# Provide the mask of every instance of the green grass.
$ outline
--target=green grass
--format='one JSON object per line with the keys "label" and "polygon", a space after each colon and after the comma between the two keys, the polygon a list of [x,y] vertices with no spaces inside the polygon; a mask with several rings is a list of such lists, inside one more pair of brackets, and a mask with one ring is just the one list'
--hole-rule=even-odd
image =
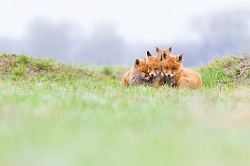
{"label": "green grass", "polygon": [[[0,82],[0,162],[2,166],[29,165],[106,165],[110,166],[125,165],[147,166],[156,165],[230,165],[245,165],[250,162],[250,131],[250,95],[250,88],[246,86],[233,86],[232,80],[226,80],[226,76],[221,68],[204,67],[200,70],[205,86],[201,89],[194,91],[186,89],[180,89],[164,86],[158,89],[150,87],[139,86],[127,88],[121,86],[119,80],[106,76],[104,67],[100,69],[81,67],[74,67],[58,63],[52,60],[45,59],[27,58],[25,63],[18,61],[19,57],[7,57],[2,57],[1,65],[6,60],[6,65],[0,71],[2,78]],[[29,69],[23,74],[16,77],[12,74],[15,69],[20,67],[19,62],[23,69]],[[116,71],[124,70],[119,68],[111,68],[111,75],[115,73],[118,79],[122,73]],[[213,78],[221,80],[225,79],[221,91],[216,81]],[[43,64],[42,71],[34,72],[37,64]]]}
{"label": "green grass", "polygon": [[224,84],[228,85],[234,81],[229,77],[227,76],[226,72],[223,68],[214,66],[206,66],[199,69],[199,72],[201,75],[203,83],[203,86],[212,87],[216,86],[218,82],[219,81],[220,81]]}
{"label": "green grass", "polygon": [[250,71],[248,71],[246,75],[246,78],[250,78]]}
{"label": "green grass", "polygon": [[103,67],[103,73],[108,76],[111,76],[112,79],[116,79],[116,75],[113,68],[110,66],[107,66]]}

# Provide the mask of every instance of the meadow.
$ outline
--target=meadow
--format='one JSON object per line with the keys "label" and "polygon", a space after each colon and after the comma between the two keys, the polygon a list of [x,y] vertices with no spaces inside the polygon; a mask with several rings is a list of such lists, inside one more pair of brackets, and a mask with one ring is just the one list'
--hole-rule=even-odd
{"label": "meadow", "polygon": [[24,55],[10,55],[2,54],[0,58],[0,166],[57,165],[63,166],[74,165],[105,165],[109,166],[126,165],[144,166],[159,165],[221,166],[240,165],[250,165],[250,86],[248,82],[250,75],[246,67],[244,72],[240,65],[240,58],[232,56],[212,61],[209,66],[205,66],[198,69],[203,79],[203,88],[197,90],[181,89],[164,86],[158,89],[152,87],[140,86],[125,88],[120,85],[120,78],[127,68],[107,66],[103,67],[72,66],[60,63],[50,59],[35,58]]}

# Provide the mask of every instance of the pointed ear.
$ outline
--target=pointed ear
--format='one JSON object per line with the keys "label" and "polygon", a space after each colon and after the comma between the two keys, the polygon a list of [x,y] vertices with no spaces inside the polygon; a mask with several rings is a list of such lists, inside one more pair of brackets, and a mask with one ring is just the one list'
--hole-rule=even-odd
{"label": "pointed ear", "polygon": [[164,50],[159,49],[161,48],[156,47],[156,51],[158,54],[162,52]]}
{"label": "pointed ear", "polygon": [[162,55],[164,51],[162,53],[158,53],[157,57],[159,61],[162,61],[163,59],[163,55]]}
{"label": "pointed ear", "polygon": [[180,63],[182,63],[183,59],[183,54],[178,54],[180,55],[176,56],[176,61]]}
{"label": "pointed ear", "polygon": [[165,52],[171,53],[172,51],[172,47],[170,47],[164,51],[167,51]]}
{"label": "pointed ear", "polygon": [[140,60],[138,59],[136,59],[134,63],[135,66],[140,66],[141,64]]}
{"label": "pointed ear", "polygon": [[162,54],[162,59],[168,59],[170,57],[169,53],[166,53],[166,51],[163,51]]}
{"label": "pointed ear", "polygon": [[146,54],[146,59],[148,59],[148,57],[152,56],[150,52],[148,50]]}

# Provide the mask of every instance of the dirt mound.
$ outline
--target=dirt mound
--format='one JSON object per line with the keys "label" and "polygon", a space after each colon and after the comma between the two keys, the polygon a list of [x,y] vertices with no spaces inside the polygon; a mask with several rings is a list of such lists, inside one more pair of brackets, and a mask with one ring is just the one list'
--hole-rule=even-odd
{"label": "dirt mound", "polygon": [[250,84],[250,55],[245,55],[238,57],[234,57],[234,59],[233,63],[230,64],[232,65],[224,66],[228,76],[234,78],[236,83],[238,84],[242,84],[242,83],[246,85]]}
{"label": "dirt mound", "polygon": [[31,57],[24,55],[6,54],[2,54],[0,57],[0,77],[4,79],[4,78],[8,77],[15,78],[24,78],[22,79],[31,78],[37,78],[48,79],[53,80],[68,79],[75,77],[84,77],[89,75],[91,74],[87,71],[78,67],[73,66],[57,62],[52,59]]}

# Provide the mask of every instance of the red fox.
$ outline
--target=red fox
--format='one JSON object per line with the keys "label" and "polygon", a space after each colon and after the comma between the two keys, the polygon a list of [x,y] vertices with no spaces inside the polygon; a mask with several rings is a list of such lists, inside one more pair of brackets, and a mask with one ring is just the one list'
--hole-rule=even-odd
{"label": "red fox", "polygon": [[[160,48],[156,47],[156,52],[158,53],[157,56],[158,56],[160,60],[160,65],[162,60],[163,62],[163,52],[165,57],[166,54],[170,55],[172,51],[172,47],[169,47],[169,48],[165,50],[161,50]],[[164,84],[166,83],[171,86],[174,86],[174,83],[172,79],[166,76],[163,72],[163,69],[162,72],[162,76]]]}
{"label": "red fox", "polygon": [[124,87],[127,87],[133,85],[141,85],[139,84],[145,85],[149,85],[150,83],[150,78],[146,64],[145,60],[142,60],[136,59],[130,70],[129,70],[124,74],[122,79],[121,82]]}
{"label": "red fox", "polygon": [[187,87],[191,89],[201,88],[202,86],[202,81],[201,77],[197,71],[191,69],[185,68],[182,66],[183,56],[183,54],[178,54],[180,55],[176,56],[171,55],[171,50],[169,53],[169,50],[162,50],[158,49],[159,53],[160,54],[162,59],[161,64],[162,71],[167,78],[169,78],[169,81],[178,87]]}
{"label": "red fox", "polygon": [[156,87],[158,87],[164,84],[163,75],[161,71],[161,65],[160,63],[161,59],[161,55],[154,56],[153,57],[149,51],[147,51],[146,58],[146,65],[148,69],[149,76],[151,77],[151,81],[150,79],[151,85],[152,85]]}

